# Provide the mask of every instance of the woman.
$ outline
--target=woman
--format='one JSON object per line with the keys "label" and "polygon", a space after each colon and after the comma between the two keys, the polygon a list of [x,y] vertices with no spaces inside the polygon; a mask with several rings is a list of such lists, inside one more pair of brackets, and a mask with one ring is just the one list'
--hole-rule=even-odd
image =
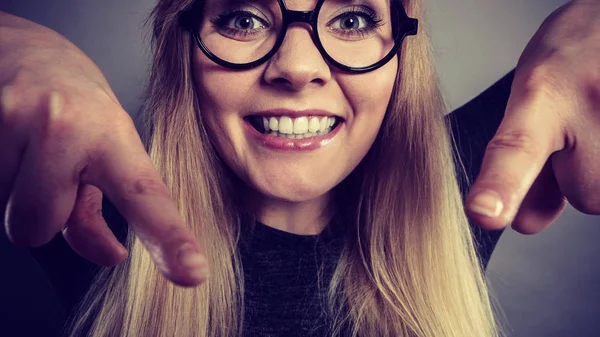
{"label": "woman", "polygon": [[[399,24],[384,1],[367,1],[343,8],[344,2],[327,0],[317,12],[322,20],[307,28],[311,16],[298,10],[312,10],[315,5],[289,0],[288,33],[281,47],[269,32],[283,30],[276,1],[196,4],[207,11],[185,15],[190,1],[161,1],[155,12],[156,56],[147,107],[147,145],[189,228],[170,224],[160,237],[138,222],[160,223],[177,213],[168,201],[159,205],[162,182],[148,177],[145,153],[130,151],[140,141],[124,114],[113,114],[119,107],[101,72],[80,53],[52,35],[24,34],[28,25],[17,19],[10,30],[1,15],[2,104],[0,108],[0,152],[6,161],[0,168],[0,212],[8,199],[6,232],[13,242],[36,246],[46,243],[69,220],[61,235],[77,253],[99,264],[116,264],[127,256],[95,212],[97,205],[89,192],[92,185],[100,187],[126,217],[137,236],[128,235],[131,257],[124,265],[103,271],[80,309],[72,335],[81,335],[91,326],[96,335],[232,335],[334,335],[341,331],[366,335],[494,335],[494,326],[466,223],[459,204],[439,100],[421,34],[409,37],[397,57],[390,41],[397,28],[414,28],[403,14],[407,25]],[[194,281],[178,278],[177,268],[171,269],[177,246],[156,243],[192,241],[189,231],[203,240],[213,271],[206,285],[194,290],[175,287],[159,276],[150,255],[166,277],[181,285],[193,285],[207,279],[201,268]],[[548,118],[544,110],[544,125],[563,126],[553,132],[528,134],[547,146],[522,180],[525,189],[511,187],[524,194],[549,153],[568,148],[555,138],[584,139],[592,133],[594,116],[588,109],[589,123],[569,124],[564,101],[559,104],[562,118]],[[48,255],[38,253],[37,258],[54,276],[63,294],[76,294],[86,283],[73,281],[89,268],[67,258],[46,264]],[[594,34],[580,35],[563,49],[567,62],[593,60]],[[600,6],[580,1],[556,22],[593,26],[574,17],[586,17],[593,23]],[[532,72],[521,71],[520,102],[530,107],[541,96],[522,93],[548,93],[525,77]],[[316,127],[316,116],[323,141],[311,149],[310,138],[290,140],[290,122],[282,114],[302,119],[291,124],[291,132]],[[557,178],[578,180],[568,188],[569,200],[587,200],[581,174],[558,169]],[[559,164],[585,168],[593,153],[583,149],[584,141]],[[556,51],[556,40],[546,38],[545,50],[534,38],[533,59],[548,59],[543,50]],[[540,115],[526,110],[517,115],[513,100],[511,125]],[[419,3],[406,2],[408,15],[419,17]],[[126,229],[118,213],[108,223],[116,230]],[[41,94],[50,94],[49,108],[36,106]],[[281,147],[309,146],[303,152],[281,151]],[[500,121],[484,118],[491,133]],[[259,58],[259,62],[235,71],[230,69]],[[334,115],[334,125],[321,124],[327,114]],[[467,128],[469,143],[480,128]],[[532,67],[531,57],[525,57],[520,68]],[[202,51],[196,48],[185,31],[190,30]],[[479,252],[490,251],[478,237]],[[54,252],[63,259],[65,243]],[[377,62],[389,50],[393,59]],[[94,162],[82,166],[78,155]],[[137,207],[134,217],[124,202]],[[541,29],[556,37],[559,29]],[[539,227],[539,217],[525,217]],[[211,23],[194,27],[202,17]],[[90,150],[91,138],[101,147]],[[505,99],[498,106],[499,115],[504,111]],[[559,101],[571,92],[560,90]],[[110,213],[110,204],[105,200],[104,213]],[[580,73],[567,79],[586,79]],[[64,101],[51,93],[60,90]],[[587,75],[592,67],[579,66]],[[578,202],[586,210],[592,203]],[[204,260],[187,261],[206,266]],[[113,115],[115,122],[101,124]],[[597,181],[591,173],[582,178]],[[280,47],[272,56],[270,47]]]}
{"label": "woman", "polygon": [[[403,36],[416,33],[416,21],[408,17],[420,17],[421,1],[391,2],[376,0],[357,3],[344,1],[271,1],[233,2],[160,1],[154,12],[155,54],[146,107],[147,142],[152,159],[168,185],[190,230],[200,239],[212,270],[204,286],[192,289],[177,287],[163,279],[138,240],[132,234],[127,238],[131,259],[113,269],[104,269],[80,310],[71,335],[79,336],[90,327],[95,336],[135,335],[140,336],[225,336],[266,334],[392,336],[496,336],[497,330],[457,184],[440,94],[430,59],[427,39],[423,32],[408,37],[390,59],[383,59]],[[264,316],[264,303],[279,303],[278,310],[285,310],[289,300],[304,307],[289,309],[271,322]],[[278,44],[277,33],[292,16],[301,21],[290,23],[284,40],[273,55],[268,52]],[[309,14],[282,11],[288,9],[319,12],[311,33]],[[265,56],[264,62],[239,71],[227,63],[246,64]],[[273,246],[273,237],[299,245],[294,249]],[[290,275],[290,263],[299,263],[296,269],[309,275]],[[281,280],[300,280],[300,284],[280,284]],[[313,41],[319,41],[326,53],[321,54]],[[264,262],[273,264],[261,270]]]}

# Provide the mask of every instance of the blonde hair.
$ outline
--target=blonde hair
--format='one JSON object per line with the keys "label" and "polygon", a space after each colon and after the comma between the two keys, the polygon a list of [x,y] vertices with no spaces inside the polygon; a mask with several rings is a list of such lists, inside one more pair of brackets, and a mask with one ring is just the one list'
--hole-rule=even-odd
{"label": "blonde hair", "polygon": [[[393,93],[380,133],[366,157],[344,182],[336,187],[338,218],[345,227],[344,247],[329,287],[328,300],[334,336],[349,327],[354,336],[484,337],[499,336],[486,286],[463,207],[452,156],[452,143],[444,118],[444,107],[431,58],[429,41],[421,24],[419,35],[405,39],[399,55],[399,68]],[[243,272],[237,247],[242,226],[250,220],[229,191],[235,178],[219,160],[211,144],[199,110],[191,73],[191,52],[194,47],[188,33],[179,26],[178,19],[181,12],[191,6],[193,0],[160,0],[152,13],[154,58],[145,107],[145,139],[150,156],[168,187],[188,228],[204,245],[212,270],[211,278],[203,285],[193,289],[177,287],[162,277],[138,239],[129,232],[126,245],[131,254],[126,261],[115,267],[102,269],[68,328],[72,336],[82,336],[89,328],[90,336],[237,336],[241,334],[243,324]],[[422,18],[423,10],[421,0],[404,0],[403,4],[409,16]]]}

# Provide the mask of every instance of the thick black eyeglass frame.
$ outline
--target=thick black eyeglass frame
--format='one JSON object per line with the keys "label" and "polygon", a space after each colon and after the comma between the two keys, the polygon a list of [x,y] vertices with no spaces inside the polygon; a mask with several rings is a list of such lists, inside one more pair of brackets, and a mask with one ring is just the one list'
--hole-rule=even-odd
{"label": "thick black eyeglass frame", "polygon": [[201,16],[202,9],[200,5],[200,1],[195,1],[191,9],[184,12],[180,17],[182,26],[191,33],[198,46],[205,55],[214,62],[224,67],[240,70],[249,69],[261,65],[271,58],[278,50],[283,42],[289,25],[297,22],[306,23],[311,26],[314,36],[313,40],[322,57],[328,62],[343,71],[353,73],[363,73],[375,70],[381,67],[391,60],[397,52],[406,36],[416,35],[418,30],[418,20],[413,18],[408,17],[404,8],[400,3],[395,4],[400,1],[391,0],[391,10],[397,12],[399,18],[398,27],[391,27],[394,31],[399,30],[394,46],[386,56],[379,61],[372,65],[364,67],[352,67],[339,63],[326,52],[320,40],[317,19],[321,8],[325,0],[319,0],[313,11],[301,11],[289,10],[283,0],[277,0],[282,12],[282,29],[273,47],[266,55],[255,61],[242,64],[228,62],[218,57],[208,49],[198,34],[198,20]]}

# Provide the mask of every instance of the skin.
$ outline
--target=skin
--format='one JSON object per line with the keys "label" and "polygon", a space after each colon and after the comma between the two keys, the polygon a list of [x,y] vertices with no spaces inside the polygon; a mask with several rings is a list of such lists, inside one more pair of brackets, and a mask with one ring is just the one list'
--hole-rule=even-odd
{"label": "skin", "polygon": [[[382,67],[374,71],[361,74],[344,73],[326,63],[313,42],[309,25],[296,23],[289,27],[283,44],[271,60],[261,66],[247,70],[233,70],[218,66],[198,48],[194,49],[193,68],[201,114],[207,119],[219,152],[229,167],[250,186],[247,199],[257,201],[255,205],[259,220],[268,225],[297,234],[318,234],[327,223],[331,214],[329,207],[333,188],[355,168],[371,146],[378,132],[390,98],[398,66],[396,57]],[[287,151],[273,150],[259,144],[245,131],[243,117],[254,112],[283,108],[294,110],[319,109],[326,110],[345,119],[345,125],[332,141],[322,148],[310,151]],[[292,1],[285,2],[290,10],[313,10],[317,1]],[[214,5],[212,0],[207,2],[208,9]]]}
{"label": "skin", "polygon": [[[496,134],[488,145],[480,174],[472,187],[466,200],[467,212],[473,222],[484,228],[493,230],[502,229],[509,225],[522,234],[536,234],[548,227],[560,216],[568,201],[576,209],[587,214],[600,214],[600,172],[597,167],[600,154],[598,138],[600,126],[600,64],[597,57],[600,53],[600,0],[582,0],[569,2],[552,13],[544,22],[528,44],[518,62],[508,104],[504,118]],[[477,198],[483,193],[491,195],[478,204]],[[491,205],[494,213],[482,206]]]}
{"label": "skin", "polygon": [[[103,265],[116,265],[126,258],[127,252],[108,228],[100,212],[103,192],[126,219],[136,225],[131,228],[138,236],[165,277],[181,286],[196,286],[206,279],[209,267],[202,255],[202,248],[184,225],[167,189],[146,153],[130,117],[117,100],[101,71],[83,52],[56,32],[26,20],[0,12],[0,157],[4,160],[0,168],[0,212],[10,241],[19,246],[39,246],[49,242],[59,231],[76,252],[92,262]],[[522,233],[538,233],[552,223],[560,214],[567,198],[577,210],[590,214],[600,214],[600,174],[597,163],[600,153],[597,136],[600,131],[600,61],[600,0],[578,0],[570,2],[553,13],[539,29],[519,60],[508,106],[500,128],[488,147],[480,175],[471,189],[465,206],[473,222],[489,229],[500,229],[510,224]],[[331,77],[322,87],[337,85],[333,92],[345,99],[345,111],[357,126],[362,109],[345,94],[360,82],[343,80],[344,76],[330,69]],[[320,82],[303,80],[304,86],[297,90],[288,79],[278,92],[270,82],[261,83],[264,97],[278,98],[277,103],[288,102],[300,92],[315,91]],[[310,198],[330,188],[313,185],[310,180],[301,180],[310,173],[302,172],[294,177],[302,182],[303,189],[293,189],[296,201]],[[307,56],[314,60],[316,56],[308,43],[308,31],[301,25],[294,25],[292,38],[310,48]],[[494,193],[499,201],[488,199],[497,212],[486,212],[484,208],[476,207],[478,194],[485,191]],[[280,185],[270,183],[255,172],[254,179],[262,184],[262,191],[272,190],[269,186],[285,186],[285,180]],[[235,126],[235,110],[229,110],[230,117],[228,125]],[[230,146],[232,158],[245,158],[235,153],[236,146]],[[255,170],[256,162],[239,160]],[[287,70],[285,59],[274,63]],[[281,199],[288,190],[279,190],[275,196]],[[280,69],[273,78],[285,79]],[[253,80],[268,78],[257,72]],[[272,203],[277,210],[290,208]],[[294,8],[301,8],[299,1],[293,1]],[[338,168],[338,178],[343,176],[343,168]],[[184,247],[190,248],[184,255],[179,254]],[[268,211],[278,219],[281,213]],[[336,179],[330,178],[329,183],[333,186]]]}

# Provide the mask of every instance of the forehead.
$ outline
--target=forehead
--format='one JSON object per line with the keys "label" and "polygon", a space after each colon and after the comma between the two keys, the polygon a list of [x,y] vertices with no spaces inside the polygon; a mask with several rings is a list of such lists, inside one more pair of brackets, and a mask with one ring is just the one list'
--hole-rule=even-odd
{"label": "forehead", "polygon": [[[317,0],[283,0],[287,8],[291,10],[302,11],[309,11],[314,9],[319,1]],[[327,2],[345,5],[343,4],[352,5],[370,5],[379,7],[383,6],[388,7],[391,0],[324,0]],[[259,3],[264,4],[277,5],[278,0],[205,0],[205,6],[211,6],[222,5],[230,3]]]}

